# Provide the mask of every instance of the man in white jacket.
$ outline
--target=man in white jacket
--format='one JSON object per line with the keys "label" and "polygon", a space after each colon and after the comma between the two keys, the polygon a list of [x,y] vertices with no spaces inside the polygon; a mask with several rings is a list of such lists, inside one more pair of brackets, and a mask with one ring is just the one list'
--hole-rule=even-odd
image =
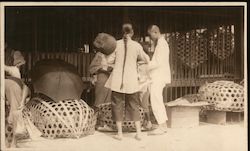
{"label": "man in white jacket", "polygon": [[169,61],[169,47],[167,42],[164,37],[164,36],[161,35],[159,27],[155,25],[153,25],[148,28],[148,33],[155,45],[155,50],[151,60],[148,66],[149,73],[151,78],[152,82],[150,90],[150,97],[153,113],[156,119],[159,126],[158,128],[148,134],[164,134],[166,131],[166,123],[168,119],[167,117],[166,110],[163,99],[163,90],[166,85],[167,84],[171,83],[171,75]]}

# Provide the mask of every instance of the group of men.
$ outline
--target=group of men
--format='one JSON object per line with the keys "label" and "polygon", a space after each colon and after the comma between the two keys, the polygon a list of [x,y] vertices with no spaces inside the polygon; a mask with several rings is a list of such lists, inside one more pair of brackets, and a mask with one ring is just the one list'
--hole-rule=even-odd
{"label": "group of men", "polygon": [[[122,28],[123,38],[117,41],[116,42],[115,51],[108,55],[98,52],[95,57],[90,66],[90,73],[96,75],[97,79],[95,89],[95,105],[97,108],[100,104],[111,101],[112,107],[112,116],[116,124],[118,132],[115,136],[115,139],[122,140],[123,136],[122,129],[122,123],[124,119],[123,105],[125,101],[125,113],[126,120],[134,121],[135,123],[137,133],[134,139],[141,140],[141,124],[139,110],[139,106],[142,106],[145,110],[148,123],[147,124],[150,128],[150,117],[148,108],[150,99],[150,101],[153,113],[159,126],[148,134],[162,134],[166,133],[166,129],[167,115],[163,100],[163,89],[167,83],[171,83],[171,78],[169,62],[169,49],[168,44],[165,39],[161,34],[158,26],[153,25],[148,28],[148,33],[154,44],[154,53],[151,59],[144,51],[142,46],[137,42],[132,39],[134,32],[131,24],[124,24]],[[19,67],[25,63],[24,59],[19,52],[10,51],[6,51],[6,55],[12,57],[6,57],[5,68],[6,75],[5,78],[5,85],[6,97],[10,104],[10,113],[8,117],[8,122],[14,125],[14,135],[19,133],[17,127],[21,125],[18,119],[21,110],[27,100],[26,99],[30,92],[27,86],[22,82]],[[33,130],[34,137],[42,135],[35,129]],[[10,146],[16,146],[16,138],[14,136]],[[100,61],[101,66],[96,66],[95,61]],[[146,80],[146,83],[142,89],[141,82]]]}
{"label": "group of men", "polygon": [[[125,116],[126,120],[134,121],[135,123],[137,133],[136,134],[135,139],[140,140],[142,139],[141,134],[141,130],[139,110],[143,96],[139,96],[142,94],[142,89],[140,85],[140,73],[138,73],[138,64],[143,64],[144,66],[145,74],[149,76],[150,83],[143,91],[148,93],[150,97],[150,101],[153,113],[158,124],[157,128],[148,133],[152,135],[166,133],[166,123],[168,119],[163,99],[163,90],[166,85],[171,82],[171,78],[169,60],[169,47],[167,42],[162,35],[158,26],[156,25],[149,26],[148,33],[154,45],[154,52],[151,59],[144,51],[142,46],[137,42],[132,39],[134,32],[131,24],[123,24],[122,30],[123,34],[123,38],[117,41],[116,48],[110,55],[105,55],[99,52],[95,56],[99,57],[103,66],[98,70],[91,70],[95,66],[91,63],[89,71],[97,76],[96,88],[95,92],[96,92],[95,106],[97,107],[99,104],[111,101],[112,107],[112,116],[116,124],[118,132],[114,138],[122,141],[123,135],[122,131],[123,113],[123,105],[125,101]],[[147,101],[144,101],[144,106],[148,107]],[[149,115],[147,112],[147,116],[150,124]]]}

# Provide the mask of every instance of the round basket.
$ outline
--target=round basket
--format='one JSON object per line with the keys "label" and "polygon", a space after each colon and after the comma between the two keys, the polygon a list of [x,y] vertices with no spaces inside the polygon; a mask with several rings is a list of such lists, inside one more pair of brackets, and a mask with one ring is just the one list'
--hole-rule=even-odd
{"label": "round basket", "polygon": [[210,33],[209,38],[208,48],[215,56],[221,60],[223,60],[227,58],[232,54],[234,53],[234,34],[232,31],[232,27],[228,26],[222,26],[215,30]]}
{"label": "round basket", "polygon": [[42,132],[44,137],[53,138],[77,138],[91,134],[93,134],[95,130],[96,119],[96,115],[94,114],[94,110],[89,107],[83,100],[65,100],[58,102],[54,102],[40,96],[36,96],[29,101],[27,105],[27,110],[29,111],[31,120],[38,129]]}
{"label": "round basket", "polygon": [[[105,103],[103,104],[102,104],[98,106],[99,110],[98,118],[97,118],[100,125],[106,125],[110,127],[111,128],[116,131],[117,130],[116,123],[117,122],[113,121],[112,116],[111,103]],[[123,121],[122,127],[123,129],[123,131],[135,131],[135,125],[133,121]],[[141,126],[142,126],[144,119],[144,113],[142,108],[140,106],[139,110],[140,112]]]}
{"label": "round basket", "polygon": [[240,112],[244,111],[244,93],[243,86],[240,85],[230,81],[215,81],[217,82],[209,83],[208,83],[200,87],[199,91],[200,97],[201,100],[206,101],[210,104],[213,105],[207,108],[207,109],[211,110],[226,111]]}
{"label": "round basket", "polygon": [[197,67],[201,64],[205,62],[207,59],[207,47],[206,42],[207,44],[206,32],[198,32],[194,30],[192,30],[192,31],[184,33],[177,33],[179,32],[168,34],[166,39],[168,39],[170,47],[170,49],[176,47],[177,56],[181,61],[185,65],[193,69]]}

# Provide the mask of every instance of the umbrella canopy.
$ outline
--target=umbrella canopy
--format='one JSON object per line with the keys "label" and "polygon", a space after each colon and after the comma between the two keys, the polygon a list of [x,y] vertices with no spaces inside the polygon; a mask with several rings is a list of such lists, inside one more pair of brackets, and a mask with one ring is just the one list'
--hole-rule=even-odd
{"label": "umbrella canopy", "polygon": [[53,59],[48,59],[44,60],[38,61],[32,69],[31,74],[31,78],[34,88],[34,92],[37,93],[41,93],[48,96],[56,102],[58,102],[62,100],[71,99],[80,99],[84,87],[83,82],[75,67],[72,65],[61,60]]}

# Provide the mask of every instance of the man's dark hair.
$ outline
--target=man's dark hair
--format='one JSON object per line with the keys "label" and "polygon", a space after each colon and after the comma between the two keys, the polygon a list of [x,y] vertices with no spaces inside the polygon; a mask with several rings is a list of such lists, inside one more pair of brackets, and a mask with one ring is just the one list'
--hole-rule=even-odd
{"label": "man's dark hair", "polygon": [[156,25],[152,24],[154,25],[150,25],[148,28],[148,33],[149,31],[160,32],[160,28]]}
{"label": "man's dark hair", "polygon": [[132,24],[128,23],[124,23],[126,24],[123,24],[122,29],[123,34],[126,35],[124,34],[129,34],[133,33],[133,29]]}

